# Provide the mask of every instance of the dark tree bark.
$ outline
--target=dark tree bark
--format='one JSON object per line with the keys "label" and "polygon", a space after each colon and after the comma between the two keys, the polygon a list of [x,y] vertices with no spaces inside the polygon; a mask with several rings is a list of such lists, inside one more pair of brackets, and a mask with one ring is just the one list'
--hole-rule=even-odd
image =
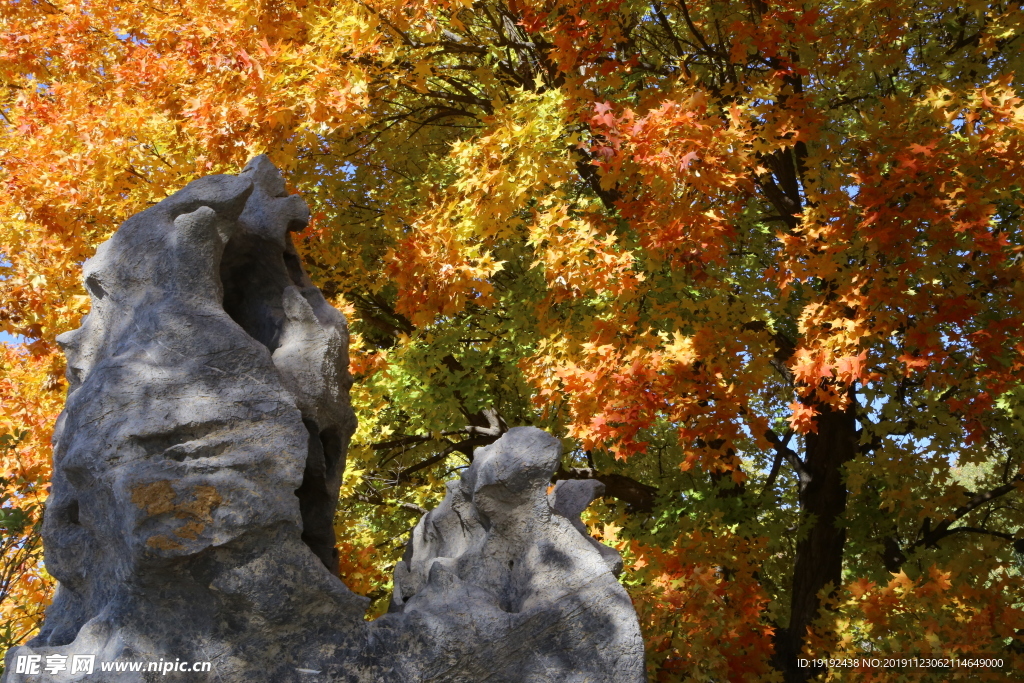
{"label": "dark tree bark", "polygon": [[846,509],[847,493],[842,467],[856,455],[858,442],[855,418],[855,402],[851,397],[850,406],[844,411],[829,410],[823,405],[817,421],[818,432],[807,436],[799,496],[802,521],[810,526],[797,545],[791,597],[791,616],[789,626],[776,632],[775,666],[783,673],[787,683],[803,683],[821,671],[797,666],[808,628],[818,615],[821,605],[817,594],[829,584],[834,592],[840,585],[846,532],[841,518]]}

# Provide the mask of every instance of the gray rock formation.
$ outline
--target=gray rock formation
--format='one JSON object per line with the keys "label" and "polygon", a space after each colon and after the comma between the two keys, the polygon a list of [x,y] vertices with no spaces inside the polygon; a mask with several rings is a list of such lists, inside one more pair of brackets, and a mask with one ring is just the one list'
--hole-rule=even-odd
{"label": "gray rock formation", "polygon": [[[449,482],[444,502],[418,522],[403,559],[395,568],[392,607],[380,621],[386,624],[398,613],[440,647],[422,679],[434,681],[601,681],[629,683],[643,680],[643,646],[633,606],[612,570],[621,570],[622,562],[615,550],[602,546],[609,556],[602,554],[577,517],[590,501],[595,488],[584,481],[561,483],[549,498],[546,490],[561,457],[559,440],[538,429],[519,426],[488,447],[477,449],[472,463],[459,481]],[[585,494],[563,510],[557,504],[568,491]]]}
{"label": "gray rock formation", "polygon": [[[363,620],[367,600],[350,592],[338,578],[333,521],[346,448],[356,423],[350,406],[346,324],[304,274],[288,233],[306,226],[309,212],[300,197],[287,195],[281,176],[265,157],[255,158],[240,175],[206,177],[125,222],[83,268],[93,307],[80,328],[58,338],[67,356],[70,391],[54,435],[54,476],[43,527],[46,567],[60,584],[39,636],[7,654],[4,681],[153,681],[171,678],[226,682],[591,682],[628,683],[644,680],[642,644],[635,612],[615,576],[622,564],[616,553],[591,539],[577,517],[597,492],[592,482],[561,482],[549,498],[546,491],[559,459],[559,442],[538,429],[516,428],[477,454],[460,481],[450,483],[443,505],[423,517],[395,574],[395,596],[389,613],[371,624]],[[211,662],[209,673],[167,671],[169,662]],[[95,656],[92,673],[74,669],[74,656]]]}

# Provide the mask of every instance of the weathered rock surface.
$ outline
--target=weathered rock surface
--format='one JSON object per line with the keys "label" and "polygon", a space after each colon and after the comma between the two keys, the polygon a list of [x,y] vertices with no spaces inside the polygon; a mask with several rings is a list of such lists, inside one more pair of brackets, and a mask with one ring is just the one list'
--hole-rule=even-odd
{"label": "weathered rock surface", "polygon": [[[644,680],[642,643],[633,606],[612,569],[621,570],[621,560],[613,549],[601,546],[608,554],[602,554],[577,517],[592,499],[595,489],[586,482],[562,482],[549,499],[547,487],[561,457],[559,440],[538,429],[519,426],[486,448],[477,449],[474,459],[459,481],[450,482],[444,502],[417,523],[403,560],[395,568],[392,608],[380,621],[385,624],[397,614],[411,620],[430,642],[441,645],[422,680],[466,681],[619,681],[624,683]],[[574,505],[558,506],[570,490],[578,494]]]}
{"label": "weathered rock surface", "polygon": [[[54,476],[43,527],[46,567],[60,584],[39,636],[8,654],[5,681],[164,681],[149,661],[211,661],[211,673],[168,673],[174,679],[232,682],[591,682],[628,683],[644,680],[642,643],[633,607],[615,576],[622,566],[617,554],[589,537],[578,516],[597,492],[593,481],[561,482],[549,498],[546,491],[559,459],[558,440],[535,428],[515,428],[477,454],[459,482],[450,482],[444,503],[421,519],[396,574],[391,612],[371,624],[362,620],[367,600],[350,592],[339,579],[332,522],[346,450],[356,423],[348,401],[347,326],[304,274],[288,233],[307,225],[308,210],[265,157],[255,158],[240,175],[206,177],[125,222],[83,267],[93,308],[79,329],[58,338],[68,358],[69,395],[54,436]],[[71,656],[96,655],[94,673],[71,672]],[[40,655],[40,674],[18,672],[17,657]],[[143,662],[143,671],[101,671],[101,662]],[[46,671],[47,657],[67,656],[65,669]]]}

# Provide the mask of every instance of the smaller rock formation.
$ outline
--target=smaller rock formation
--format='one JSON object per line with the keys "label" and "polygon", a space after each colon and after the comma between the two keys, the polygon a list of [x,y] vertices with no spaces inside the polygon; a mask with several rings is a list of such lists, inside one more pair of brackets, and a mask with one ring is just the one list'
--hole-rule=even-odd
{"label": "smaller rock formation", "polygon": [[538,428],[513,428],[492,445],[478,450],[459,481],[450,482],[445,500],[417,523],[403,560],[395,568],[392,608],[381,625],[400,613],[438,647],[423,680],[467,681],[601,681],[627,683],[645,680],[643,649],[635,613],[625,591],[615,578],[623,565],[618,553],[591,538],[578,517],[603,485],[589,481],[560,482],[551,495],[546,492],[561,455],[559,441]]}

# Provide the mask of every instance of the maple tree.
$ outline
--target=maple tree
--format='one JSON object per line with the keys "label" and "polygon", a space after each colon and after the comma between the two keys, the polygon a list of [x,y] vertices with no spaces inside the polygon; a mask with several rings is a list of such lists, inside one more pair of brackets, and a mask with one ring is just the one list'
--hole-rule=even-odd
{"label": "maple tree", "polygon": [[[295,240],[315,281],[351,320],[359,429],[350,452],[337,522],[344,578],[381,612],[405,534],[478,448],[516,424],[540,425],[562,438],[567,452],[557,477],[596,477],[608,493],[588,514],[593,533],[625,553],[627,583],[646,631],[651,680],[868,680],[894,672],[800,669],[797,657],[864,652],[1020,654],[1024,646],[1023,465],[1024,272],[1024,105],[1013,79],[1024,63],[1022,3],[933,0],[652,2],[618,0],[166,2],[34,0],[3,5],[0,50],[0,326],[29,343],[5,352],[1,415],[7,544],[0,607],[13,643],[38,616],[48,582],[33,541],[48,469],[48,431],[62,399],[61,360],[53,340],[86,313],[79,264],[126,218],[203,174],[237,171],[254,154],[266,152],[310,203],[315,219]],[[905,680],[927,680],[928,671],[902,670]],[[971,672],[1004,681],[1005,671]]]}

